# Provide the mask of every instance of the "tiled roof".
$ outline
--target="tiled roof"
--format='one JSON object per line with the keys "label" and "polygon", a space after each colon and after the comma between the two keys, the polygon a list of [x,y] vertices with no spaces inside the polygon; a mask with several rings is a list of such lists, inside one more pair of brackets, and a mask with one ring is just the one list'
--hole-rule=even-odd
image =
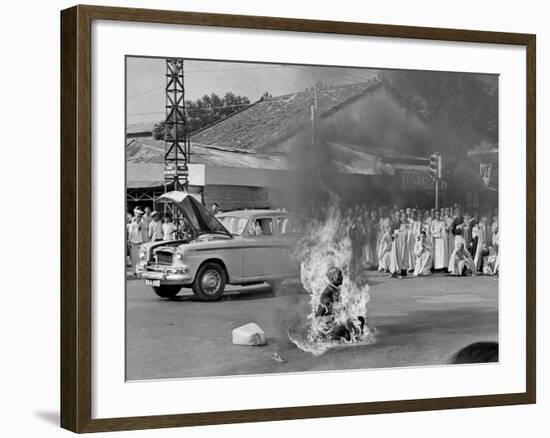
{"label": "tiled roof", "polygon": [[[236,113],[192,135],[191,139],[192,143],[204,146],[213,146],[227,150],[239,150],[252,152],[265,151],[271,145],[279,142],[295,133],[308,124],[311,116],[311,106],[314,102],[314,93],[313,88],[309,90],[266,99],[258,102],[244,110]],[[317,88],[317,111],[320,117],[327,115],[376,88],[382,82],[377,76],[366,82],[334,86],[322,86]]]}

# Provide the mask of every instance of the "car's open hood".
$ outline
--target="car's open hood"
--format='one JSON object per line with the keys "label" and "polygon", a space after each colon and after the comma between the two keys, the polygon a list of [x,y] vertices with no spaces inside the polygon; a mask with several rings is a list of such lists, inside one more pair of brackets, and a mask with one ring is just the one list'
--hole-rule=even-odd
{"label": "car's open hood", "polygon": [[179,191],[172,191],[166,193],[159,197],[158,202],[171,202],[175,204],[179,207],[179,211],[184,215],[187,228],[190,227],[198,234],[211,233],[224,233],[231,237],[231,235],[216,217],[190,193]]}

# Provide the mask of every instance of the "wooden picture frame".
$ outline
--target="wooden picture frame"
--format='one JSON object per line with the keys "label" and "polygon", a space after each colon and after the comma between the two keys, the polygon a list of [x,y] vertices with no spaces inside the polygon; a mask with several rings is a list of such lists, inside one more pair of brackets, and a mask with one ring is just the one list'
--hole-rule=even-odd
{"label": "wooden picture frame", "polygon": [[[76,6],[61,12],[61,315],[61,426],[75,432],[89,432],[282,420],[492,406],[536,403],[536,167],[535,144],[536,79],[535,75],[536,37],[530,34],[510,33],[296,19],[90,6]],[[92,419],[92,271],[91,267],[92,227],[91,205],[92,199],[92,158],[91,154],[92,114],[91,68],[92,58],[91,46],[92,40],[91,29],[93,20],[106,20],[287,31],[384,37],[516,45],[526,47],[526,148],[527,166],[526,221],[527,225],[526,266],[526,391],[522,393],[328,405],[170,415]]]}

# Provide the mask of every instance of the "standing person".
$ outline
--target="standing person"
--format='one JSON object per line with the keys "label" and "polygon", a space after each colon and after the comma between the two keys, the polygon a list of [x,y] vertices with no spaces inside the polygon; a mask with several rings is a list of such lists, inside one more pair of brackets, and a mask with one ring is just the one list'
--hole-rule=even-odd
{"label": "standing person", "polygon": [[445,224],[445,230],[447,241],[447,246],[448,258],[449,260],[451,255],[454,250],[454,236],[452,232],[452,225],[454,219],[450,212],[450,208],[445,208],[444,211],[445,212],[442,218]]}
{"label": "standing person", "polygon": [[377,252],[379,252],[379,248],[378,247],[380,244],[382,237],[386,232],[390,233],[390,237],[391,236],[391,232],[393,228],[391,224],[391,220],[389,216],[386,208],[381,208],[380,211],[379,223],[378,227],[379,233],[379,237],[380,237],[377,243]]}
{"label": "standing person", "polygon": [[144,213],[142,217],[143,226],[145,231],[144,243],[149,241],[149,233],[148,235],[149,226],[153,219],[151,215],[151,208],[147,205],[144,209]]}
{"label": "standing person", "polygon": [[[467,211],[465,212],[464,213],[464,226],[462,230],[462,234],[464,241],[466,250],[470,250],[472,239],[473,220],[472,219]],[[470,253],[472,254],[471,250]]]}
{"label": "standing person", "polygon": [[[408,240],[409,232],[405,217],[401,217],[401,223],[398,228],[393,230],[393,238],[390,259],[390,270],[392,278],[400,278],[405,275],[406,275],[409,268],[409,255]],[[395,219],[399,214],[398,212]]]}
{"label": "standing person", "polygon": [[381,237],[379,242],[378,249],[378,272],[390,272],[390,268],[392,252],[392,236],[390,230],[386,230]]}
{"label": "standing person", "polygon": [[422,228],[426,233],[427,238],[430,243],[432,241],[431,226],[432,222],[434,219],[434,214],[435,212],[433,208],[431,211],[427,210],[425,211],[424,218],[422,224]]}
{"label": "standing person", "polygon": [[126,267],[130,267],[132,265],[131,260],[131,247],[129,239],[129,225],[131,224],[132,220],[132,214],[128,212],[126,212]]}
{"label": "standing person", "polygon": [[415,258],[416,256],[414,272],[413,271],[413,276],[422,276],[431,275],[432,257],[432,250],[431,246],[429,242],[425,231],[421,231],[416,240],[414,248]]}
{"label": "standing person", "polygon": [[464,222],[464,216],[463,218],[461,207],[456,207],[454,215],[452,222],[451,228],[451,232],[454,237],[454,248],[456,248],[460,243],[464,244],[463,230],[466,225]]}
{"label": "standing person", "polygon": [[477,241],[475,253],[473,257],[474,259],[474,263],[478,272],[482,270],[483,258],[482,250],[484,245],[487,247],[488,246],[487,231],[487,225],[486,227],[487,219],[485,216],[482,216],[478,223],[477,228]]}
{"label": "standing person", "polygon": [[215,216],[220,213],[219,206],[217,202],[214,202],[211,206],[211,211],[214,216]]}
{"label": "standing person", "polygon": [[372,236],[375,232],[374,225],[369,211],[365,210],[363,217],[364,239],[364,261],[366,265],[369,269],[377,265],[377,259],[374,248],[372,244]]}
{"label": "standing person", "polygon": [[384,211],[383,207],[378,209],[377,232],[376,252],[378,256],[380,252],[380,249],[381,241],[384,235],[387,230],[391,230],[391,226],[384,230],[383,221]]}
{"label": "standing person", "polygon": [[349,237],[351,241],[352,254],[350,264],[350,269],[353,274],[359,273],[363,266],[363,255],[365,240],[365,232],[361,216],[356,208],[349,230]]}
{"label": "standing person", "polygon": [[164,215],[163,220],[162,228],[163,238],[164,241],[173,240],[175,240],[177,227],[176,226],[172,221],[172,216],[168,213]]}
{"label": "standing person", "polygon": [[377,210],[373,209],[370,214],[370,245],[373,257],[374,258],[373,263],[373,268],[377,269],[378,265],[378,248],[381,237],[380,232],[379,226],[379,222]]}
{"label": "standing person", "polygon": [[408,269],[410,272],[414,271],[415,266],[416,262],[416,257],[414,249],[416,241],[422,230],[422,223],[418,216],[417,210],[413,209],[411,212],[411,217],[407,225],[407,240],[408,238],[407,247],[407,261]]}
{"label": "standing person", "polygon": [[131,261],[133,275],[137,275],[136,267],[139,261],[139,248],[146,240],[147,234],[147,230],[143,221],[143,216],[144,212],[138,206],[134,210],[134,216],[128,226],[128,236],[130,245]]}
{"label": "standing person", "polygon": [[393,212],[393,216],[391,219],[390,226],[391,224],[392,229],[396,229],[399,228],[401,223],[404,218],[403,214],[398,210],[394,210]]}
{"label": "standing person", "polygon": [[163,240],[163,236],[162,223],[160,219],[160,213],[154,210],[151,214],[152,221],[149,223],[148,232],[149,241],[154,242]]}
{"label": "standing person", "polygon": [[449,255],[447,246],[448,244],[445,222],[440,219],[440,213],[435,210],[433,219],[430,226],[430,229],[433,242],[433,252],[434,270],[443,270],[448,268]]}
{"label": "standing person", "polygon": [[476,210],[469,221],[470,237],[472,241],[471,249],[470,254],[474,257],[477,250],[478,238],[478,229],[479,229],[478,225],[480,220],[478,211]]}
{"label": "standing person", "polygon": [[493,216],[493,221],[491,226],[492,232],[492,240],[491,244],[498,253],[499,239],[499,227],[498,216]]}

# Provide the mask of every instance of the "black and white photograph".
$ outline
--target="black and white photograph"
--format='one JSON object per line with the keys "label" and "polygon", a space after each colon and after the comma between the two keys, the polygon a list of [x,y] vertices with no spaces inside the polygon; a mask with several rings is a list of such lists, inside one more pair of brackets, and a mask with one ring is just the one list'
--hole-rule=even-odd
{"label": "black and white photograph", "polygon": [[387,69],[329,65],[281,64],[224,60],[126,56],[126,115],[125,138],[126,174],[126,259],[119,261],[126,271],[126,377],[127,381],[431,366],[458,366],[499,361],[499,75],[486,73]]}

